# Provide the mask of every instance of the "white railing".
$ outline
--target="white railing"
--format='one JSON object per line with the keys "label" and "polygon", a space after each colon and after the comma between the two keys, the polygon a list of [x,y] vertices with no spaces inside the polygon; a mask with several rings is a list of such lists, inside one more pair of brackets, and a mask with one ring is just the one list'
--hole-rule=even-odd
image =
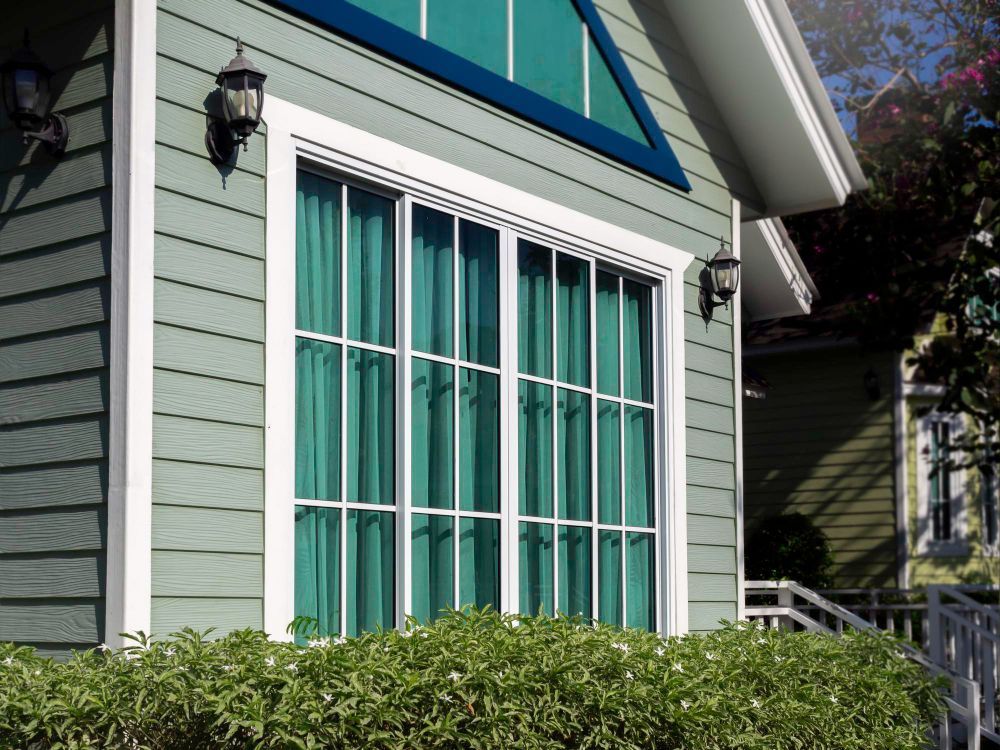
{"label": "white railing", "polygon": [[[848,629],[861,631],[879,629],[871,622],[811,590],[791,581],[748,581],[745,585],[747,604],[745,611],[747,619],[762,621],[769,627],[839,634]],[[948,694],[944,696],[945,713],[934,729],[935,744],[942,750],[951,750],[954,742],[971,750],[981,750],[981,704],[979,684],[972,679],[937,665],[915,648],[907,646],[903,648],[906,657],[920,664],[932,675],[945,677],[949,684]],[[990,728],[984,733],[992,739],[999,740]],[[820,617],[814,617],[809,613],[822,613]],[[765,603],[759,600],[774,600]]]}

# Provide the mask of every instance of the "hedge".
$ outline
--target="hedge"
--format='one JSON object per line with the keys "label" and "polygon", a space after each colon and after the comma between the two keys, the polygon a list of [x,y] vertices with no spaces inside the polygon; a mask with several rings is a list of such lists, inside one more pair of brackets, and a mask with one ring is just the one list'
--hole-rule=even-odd
{"label": "hedge", "polygon": [[656,748],[770,750],[797,748],[906,750],[925,747],[927,730],[939,710],[939,691],[918,666],[902,657],[898,641],[886,635],[846,634],[842,637],[766,631],[746,623],[731,624],[716,633],[663,640],[649,633],[547,617],[511,618],[489,611],[446,614],[434,624],[343,639],[312,638],[306,646],[269,641],[261,632],[245,630],[214,640],[190,630],[152,642],[142,636],[128,649],[79,652],[64,664],[37,657],[30,648],[0,643],[0,748],[364,748],[368,749],[483,748]]}

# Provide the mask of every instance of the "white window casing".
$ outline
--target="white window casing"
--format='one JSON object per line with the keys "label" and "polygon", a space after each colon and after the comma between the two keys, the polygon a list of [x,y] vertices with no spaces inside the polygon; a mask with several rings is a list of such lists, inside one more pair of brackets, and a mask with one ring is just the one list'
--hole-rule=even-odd
{"label": "white window casing", "polygon": [[949,427],[949,444],[954,445],[962,434],[963,424],[961,416],[932,413],[916,418],[916,463],[917,507],[916,554],[927,556],[963,556],[968,554],[967,498],[966,473],[964,469],[953,469],[948,472],[948,482],[950,510],[950,538],[934,540],[931,489],[932,474],[935,468],[932,456],[932,443],[934,431],[943,425]]}
{"label": "white window casing", "polygon": [[[516,234],[566,252],[576,253],[597,262],[651,281],[654,289],[654,357],[656,473],[657,621],[663,635],[687,632],[687,582],[683,274],[694,255],[533,195],[270,96],[265,109],[267,137],[266,337],[264,583],[264,628],[273,638],[290,639],[285,629],[294,617],[294,380],[296,173],[302,163],[328,172],[336,179],[351,179],[394,191],[403,196],[397,216],[397,237],[408,237],[410,206],[413,200],[477,222],[506,229],[508,249]],[[408,429],[399,429],[396,442],[397,575],[397,623],[409,609],[408,560],[410,525],[408,502],[410,437]],[[517,503],[506,476],[501,479],[501,555],[512,558],[501,565],[501,603],[506,610],[517,606]],[[407,273],[401,271],[396,288],[397,351],[407,371],[397,380],[398,408],[406,412],[411,340]],[[512,390],[501,390],[501,467],[516,465],[516,433],[512,456],[510,425],[515,424],[516,376],[500,382],[514,383]],[[501,324],[516,320],[516,284],[500,282]],[[516,358],[507,333],[501,339],[501,365]],[[396,245],[397,270],[408,244]],[[501,280],[510,276],[502,266]]]}

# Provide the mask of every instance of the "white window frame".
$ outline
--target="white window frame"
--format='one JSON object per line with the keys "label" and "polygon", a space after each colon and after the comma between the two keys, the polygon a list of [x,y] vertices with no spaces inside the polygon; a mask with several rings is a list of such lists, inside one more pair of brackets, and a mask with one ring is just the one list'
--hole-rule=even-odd
{"label": "white window frame", "polygon": [[[401,193],[406,211],[396,211],[401,237],[408,233],[409,202],[415,200],[485,224],[503,226],[522,236],[561,250],[580,253],[621,271],[651,280],[654,286],[654,362],[656,455],[657,622],[662,635],[683,634],[688,627],[683,273],[695,257],[690,253],[538,197],[271,96],[267,102],[266,263],[264,604],[263,625],[272,638],[287,640],[286,628],[294,616],[294,400],[295,198],[297,169],[304,162],[359,182]],[[410,325],[407,269],[399,264],[402,248],[397,247],[396,350],[407,364],[403,378],[397,377],[397,413],[409,407],[408,388]],[[409,435],[400,429],[396,444],[397,498],[397,571],[402,542],[410,533],[410,514],[404,486],[409,480]],[[512,554],[516,565],[517,515],[509,490],[501,482],[501,507],[506,509],[501,523],[502,553]],[[501,580],[502,607],[508,610],[517,593],[518,577],[508,561],[501,570],[513,572]],[[410,586],[397,585],[397,621],[409,607],[403,596]],[[511,408],[510,394],[501,390],[506,402],[501,405],[501,425],[511,424],[503,412]],[[508,451],[513,436],[515,456],[505,458],[516,460],[516,436],[501,435],[501,446]],[[508,306],[516,290],[500,288]],[[409,570],[408,560],[402,559],[403,570]],[[503,336],[501,347],[510,345]]]}
{"label": "white window frame", "polygon": [[956,415],[933,413],[917,417],[916,422],[917,533],[917,554],[927,556],[963,556],[968,554],[967,499],[966,473],[964,469],[953,470],[949,475],[951,523],[951,540],[934,540],[932,536],[932,525],[929,490],[932,467],[929,458],[932,431],[936,425],[944,423],[949,425],[949,434],[952,445],[961,435],[964,427],[961,417]]}

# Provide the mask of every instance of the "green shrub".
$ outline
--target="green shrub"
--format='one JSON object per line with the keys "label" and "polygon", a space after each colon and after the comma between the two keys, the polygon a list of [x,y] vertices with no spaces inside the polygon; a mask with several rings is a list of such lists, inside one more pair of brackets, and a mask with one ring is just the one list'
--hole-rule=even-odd
{"label": "green shrub", "polygon": [[118,652],[83,652],[64,665],[39,658],[29,649],[0,644],[0,748],[15,748],[393,748],[635,748],[777,750],[796,748],[908,750],[923,747],[925,732],[938,707],[938,693],[919,667],[899,656],[899,642],[888,636],[859,635],[831,636],[769,632],[741,622],[715,633],[663,640],[652,634],[545,617],[513,619],[490,612],[450,613],[434,625],[367,635],[342,642],[315,639],[308,647],[272,642],[259,632],[241,631],[212,642],[189,630],[168,641],[145,642]]}
{"label": "green shrub", "polygon": [[815,526],[810,518],[800,513],[789,513],[761,520],[746,543],[745,567],[747,580],[794,580],[811,589],[827,589],[833,586],[831,571],[833,556],[829,540],[821,529]]}

